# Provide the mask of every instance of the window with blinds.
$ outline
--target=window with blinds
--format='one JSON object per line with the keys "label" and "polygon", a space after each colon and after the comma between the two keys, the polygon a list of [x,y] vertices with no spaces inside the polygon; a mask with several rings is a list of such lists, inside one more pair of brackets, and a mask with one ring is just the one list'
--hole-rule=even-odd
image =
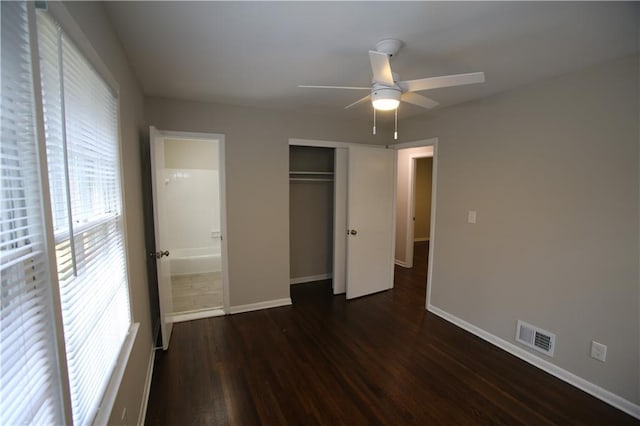
{"label": "window with blinds", "polygon": [[124,244],[118,137],[118,101],[115,93],[90,64],[46,11],[38,12],[37,24],[50,191],[54,229],[57,266],[74,424],[87,424],[93,420],[112,373],[131,324]]}
{"label": "window with blinds", "polygon": [[1,278],[0,309],[0,425],[42,424],[59,424],[63,422],[51,295],[51,277],[48,265],[43,220],[43,208],[38,157],[38,147],[35,128],[33,80],[26,4],[22,2],[0,2],[1,50],[0,201],[0,274]]}

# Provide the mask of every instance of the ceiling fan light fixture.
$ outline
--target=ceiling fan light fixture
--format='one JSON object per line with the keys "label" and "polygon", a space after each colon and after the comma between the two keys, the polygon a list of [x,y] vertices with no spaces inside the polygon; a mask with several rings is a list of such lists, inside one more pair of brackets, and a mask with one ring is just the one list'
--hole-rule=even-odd
{"label": "ceiling fan light fixture", "polygon": [[384,111],[389,111],[397,109],[399,105],[400,101],[401,93],[399,90],[391,88],[379,89],[373,91],[371,96],[373,108],[377,110]]}

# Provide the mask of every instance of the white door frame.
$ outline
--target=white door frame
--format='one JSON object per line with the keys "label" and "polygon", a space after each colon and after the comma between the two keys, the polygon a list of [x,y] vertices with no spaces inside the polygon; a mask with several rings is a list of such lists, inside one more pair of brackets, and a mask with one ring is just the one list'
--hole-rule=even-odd
{"label": "white door frame", "polygon": [[[390,147],[396,150],[419,147],[433,146],[433,158],[431,204],[428,264],[426,300],[425,308],[429,307],[431,296],[432,280],[434,267],[435,237],[437,182],[438,146],[438,138],[432,138],[393,145]],[[413,262],[413,239],[414,225],[412,220],[414,211],[415,169],[415,158],[426,157],[419,154],[411,158],[410,169],[409,196],[410,209],[408,207],[408,228],[411,227],[411,239],[409,242],[409,232],[407,232],[407,249],[406,253],[411,266]],[[396,200],[396,210],[397,208],[397,198]],[[409,253],[412,257],[408,257]]]}
{"label": "white door frame", "polygon": [[[225,134],[209,133],[178,131],[169,131],[156,129],[158,136],[165,138],[200,140],[210,141],[215,140],[219,141],[219,151],[218,149],[219,160],[220,215],[222,279],[223,287],[223,310],[225,314],[230,314],[230,301],[228,271],[228,244],[227,221],[226,196],[226,166],[225,143]],[[183,320],[195,319],[195,318],[186,318]]]}

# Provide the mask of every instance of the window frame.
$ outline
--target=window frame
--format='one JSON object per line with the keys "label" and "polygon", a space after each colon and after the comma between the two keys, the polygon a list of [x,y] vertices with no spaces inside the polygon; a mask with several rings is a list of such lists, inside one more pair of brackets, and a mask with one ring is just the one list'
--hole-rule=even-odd
{"label": "window frame", "polygon": [[[119,85],[86,36],[61,2],[48,2],[43,8],[60,26],[70,40],[114,93],[117,107],[117,141],[119,177],[119,190],[121,195],[123,248],[124,252],[130,320],[129,330],[118,355],[116,364],[109,380],[98,409],[91,424],[102,425],[108,423],[128,361],[134,345],[139,327],[133,312],[131,292],[131,261],[127,251],[129,246],[126,201],[126,194],[124,186],[124,162],[122,144],[122,131],[121,122],[122,106]],[[34,2],[26,2],[28,18],[34,98],[34,113],[42,197],[45,243],[51,283],[51,295],[57,353],[56,358],[60,381],[63,418],[64,424],[71,424],[73,417],[66,352],[56,254],[56,245],[61,235],[55,236],[48,173],[48,161],[47,156],[38,41],[36,11],[37,7]]]}

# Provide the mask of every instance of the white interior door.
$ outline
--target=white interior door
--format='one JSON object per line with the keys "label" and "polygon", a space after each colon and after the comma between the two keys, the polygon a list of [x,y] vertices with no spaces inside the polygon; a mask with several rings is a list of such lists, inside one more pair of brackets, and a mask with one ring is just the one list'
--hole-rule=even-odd
{"label": "white interior door", "polygon": [[168,239],[168,228],[167,224],[164,173],[165,165],[164,152],[164,137],[152,126],[150,130],[150,147],[153,199],[154,230],[156,247],[156,261],[158,281],[158,288],[162,342],[163,349],[167,351],[171,335],[173,324],[171,318],[173,311],[173,304],[171,288],[170,267],[168,258],[170,254],[166,246]]}
{"label": "white interior door", "polygon": [[346,298],[350,299],[393,288],[395,209],[395,151],[383,148],[351,146],[348,153],[348,206],[347,221],[348,229]]}
{"label": "white interior door", "polygon": [[347,239],[345,232],[347,228],[347,190],[348,148],[335,148],[334,155],[334,220],[333,271],[332,275],[333,291],[334,295],[346,293],[346,261]]}

